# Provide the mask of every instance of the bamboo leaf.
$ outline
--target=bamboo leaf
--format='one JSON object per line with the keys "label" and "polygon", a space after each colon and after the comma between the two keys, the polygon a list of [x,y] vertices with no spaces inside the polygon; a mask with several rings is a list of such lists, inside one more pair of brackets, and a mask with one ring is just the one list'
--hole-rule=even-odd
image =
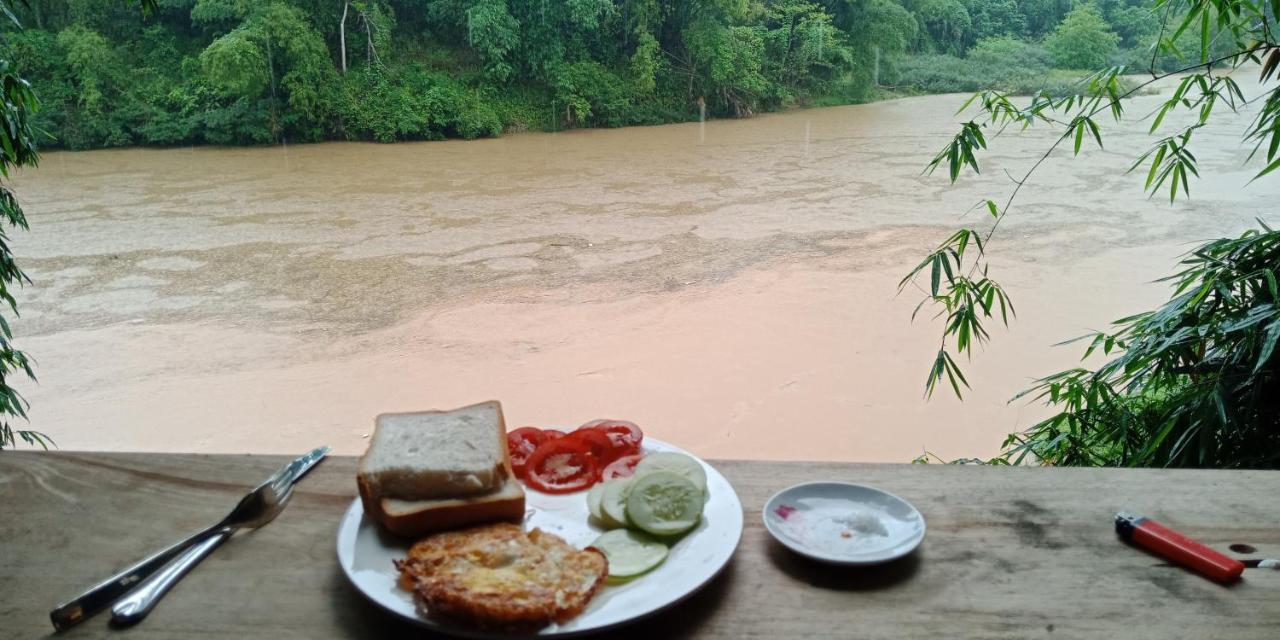
{"label": "bamboo leaf", "polygon": [[1158,112],[1149,130],[1149,133],[1153,133],[1159,128],[1168,112],[1177,102],[1176,100],[1172,99],[1164,103],[1164,104]]}
{"label": "bamboo leaf", "polygon": [[1262,67],[1259,77],[1259,82],[1266,82],[1275,71],[1280,64],[1280,48],[1275,48]]}
{"label": "bamboo leaf", "polygon": [[1146,181],[1144,189],[1146,190],[1150,190],[1165,156],[1166,150],[1165,146],[1161,146],[1156,153],[1151,165]]}
{"label": "bamboo leaf", "polygon": [[1277,158],[1257,174],[1250,180],[1250,183],[1280,168],[1280,158]]}
{"label": "bamboo leaf", "polygon": [[1103,144],[1097,124],[1091,118],[1085,118],[1085,123],[1089,128],[1099,148],[1103,148]]}
{"label": "bamboo leaf", "polygon": [[1205,61],[1209,60],[1210,26],[1210,15],[1208,10],[1202,12],[1200,41],[1201,45],[1201,61]]}
{"label": "bamboo leaf", "polygon": [[1280,340],[1280,320],[1272,322],[1267,329],[1259,355],[1253,370],[1255,374],[1262,370],[1271,357],[1274,351],[1278,340]]}

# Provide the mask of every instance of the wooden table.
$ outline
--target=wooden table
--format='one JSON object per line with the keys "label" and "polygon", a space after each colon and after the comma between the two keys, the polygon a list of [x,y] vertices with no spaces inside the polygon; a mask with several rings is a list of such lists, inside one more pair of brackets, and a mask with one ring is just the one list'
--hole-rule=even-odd
{"label": "wooden table", "polygon": [[[1249,557],[1280,557],[1280,472],[1052,469],[733,461],[713,462],[735,486],[748,513],[738,553],[722,575],[697,595],[670,611],[607,636],[629,638],[1162,638],[1280,638],[1280,571],[1247,569],[1244,582],[1221,587],[1119,542],[1112,529],[1112,515],[1123,508],[1155,517],[1224,551],[1231,543],[1247,543],[1259,549]],[[277,456],[0,452],[0,639],[52,636],[46,613],[55,605],[138,558],[222,517],[239,496],[286,460]],[[275,522],[259,531],[239,534],[178,585],[145,622],[127,631],[110,630],[104,613],[61,635],[67,638],[422,638],[430,635],[384,614],[349,586],[334,558],[336,524],[354,495],[354,458],[329,458],[300,483],[290,506]],[[834,479],[873,484],[911,500],[925,515],[929,533],[919,552],[903,560],[868,571],[831,568],[800,559],[772,540],[761,524],[760,507],[770,494],[790,484],[813,479]]]}

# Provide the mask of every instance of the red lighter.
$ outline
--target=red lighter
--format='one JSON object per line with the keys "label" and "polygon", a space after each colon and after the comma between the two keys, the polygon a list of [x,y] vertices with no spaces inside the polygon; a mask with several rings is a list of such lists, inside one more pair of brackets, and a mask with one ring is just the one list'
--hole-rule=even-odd
{"label": "red lighter", "polygon": [[1173,562],[1182,565],[1218,582],[1227,583],[1239,579],[1245,567],[1243,563],[1183,535],[1147,517],[1130,515],[1122,512],[1115,516],[1115,528],[1120,537]]}

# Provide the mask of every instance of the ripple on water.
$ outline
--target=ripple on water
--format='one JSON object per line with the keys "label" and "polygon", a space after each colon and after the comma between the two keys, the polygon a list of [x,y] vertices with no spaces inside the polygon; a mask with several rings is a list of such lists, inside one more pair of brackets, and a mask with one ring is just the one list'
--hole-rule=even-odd
{"label": "ripple on water", "polygon": [[147,314],[162,310],[180,310],[195,307],[207,299],[196,296],[160,296],[156,291],[146,288],[130,288],[128,289],[116,289],[72,297],[63,302],[59,307],[62,311],[69,313],[103,313],[115,315],[130,314]]}
{"label": "ripple on water", "polygon": [[113,280],[105,284],[104,287],[110,289],[155,287],[167,284],[167,280],[147,275],[130,275]]}
{"label": "ripple on water", "polygon": [[140,267],[146,269],[170,271],[187,271],[196,269],[205,265],[203,262],[177,256],[169,256],[144,259],[136,263]]}

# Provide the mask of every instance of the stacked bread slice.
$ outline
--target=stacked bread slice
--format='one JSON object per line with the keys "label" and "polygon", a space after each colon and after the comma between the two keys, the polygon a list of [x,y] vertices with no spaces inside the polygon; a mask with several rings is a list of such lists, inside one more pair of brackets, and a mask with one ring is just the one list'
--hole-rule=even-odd
{"label": "stacked bread slice", "polygon": [[506,431],[500,402],[490,401],[449,411],[430,411],[379,415],[369,449],[359,461],[357,472],[358,489],[366,512],[391,532],[403,536],[420,536],[431,532],[496,521],[522,522],[525,511],[524,488],[512,473],[506,442]]}

